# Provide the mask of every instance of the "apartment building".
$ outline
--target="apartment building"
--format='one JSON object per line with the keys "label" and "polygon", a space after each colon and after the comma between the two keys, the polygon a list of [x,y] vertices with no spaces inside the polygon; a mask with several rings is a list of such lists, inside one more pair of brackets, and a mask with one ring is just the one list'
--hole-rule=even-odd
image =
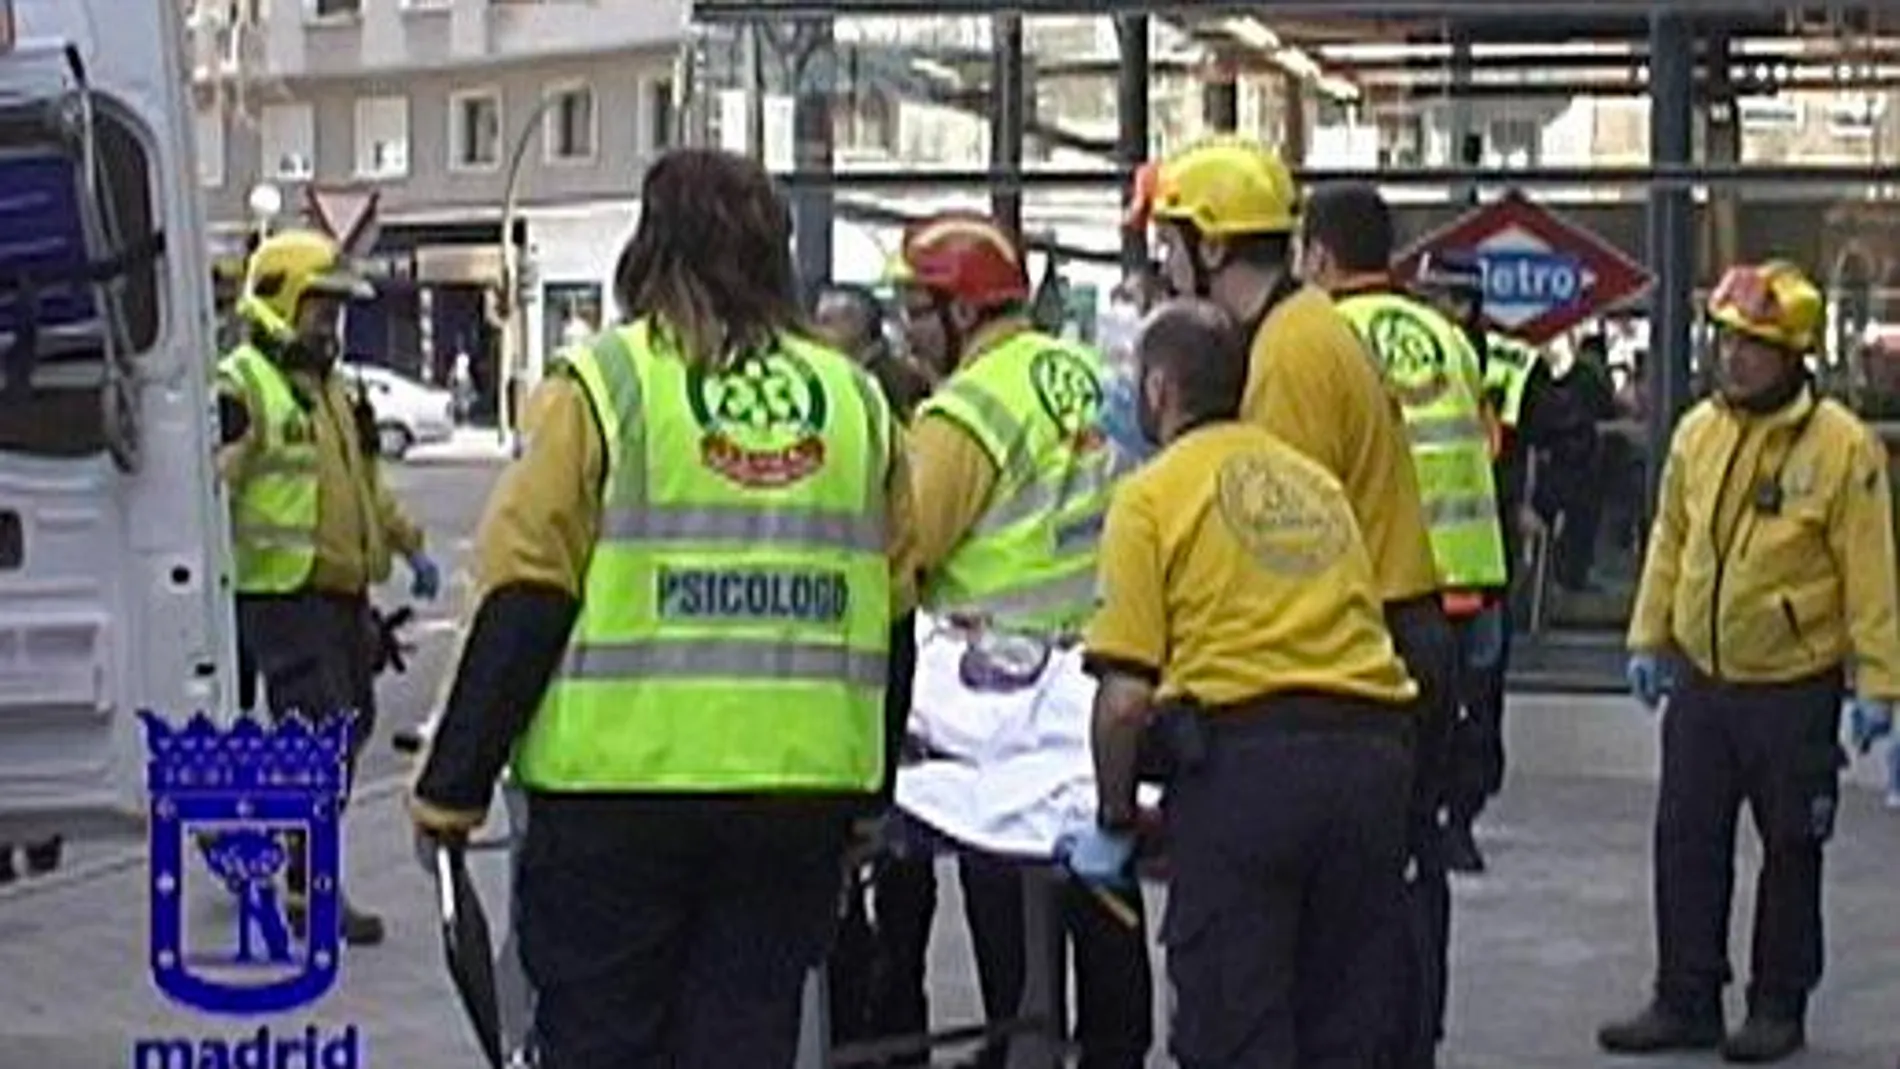
{"label": "apartment building", "polygon": [[[380,279],[378,299],[347,316],[348,350],[424,377],[441,378],[459,354],[468,354],[487,405],[494,408],[500,342],[503,205],[513,190],[523,251],[520,327],[531,364],[555,347],[564,330],[599,324],[613,258],[634,224],[638,184],[649,161],[676,136],[674,74],[686,17],[686,0],[199,0],[192,4],[200,177],[214,231],[230,249],[261,228],[323,217],[342,229],[374,192],[377,224],[366,262]],[[253,209],[275,199],[283,206],[275,218],[258,218]]]}

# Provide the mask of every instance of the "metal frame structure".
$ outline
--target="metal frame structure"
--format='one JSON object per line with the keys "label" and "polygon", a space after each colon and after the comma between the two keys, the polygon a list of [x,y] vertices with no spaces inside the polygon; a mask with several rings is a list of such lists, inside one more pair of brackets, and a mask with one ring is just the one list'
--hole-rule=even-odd
{"label": "metal frame structure", "polygon": [[[1865,0],[1856,4],[1738,0],[1258,0],[1252,3],[1188,3],[1151,0],[1016,0],[1008,5],[964,0],[695,0],[694,17],[702,24],[730,26],[765,20],[797,23],[828,47],[837,18],[979,16],[992,18],[991,158],[986,169],[833,172],[831,164],[827,85],[797,85],[797,149],[793,171],[783,176],[799,211],[801,270],[813,281],[828,273],[830,224],[838,192],[847,190],[988,189],[995,214],[1020,229],[1024,192],[1052,188],[1126,188],[1149,146],[1149,22],[1164,18],[1205,42],[1227,16],[1248,16],[1273,25],[1363,25],[1372,36],[1392,40],[1435,34],[1449,52],[1432,83],[1451,102],[1455,166],[1308,171],[1304,181],[1357,180],[1392,186],[1448,189],[1449,201],[1476,203],[1483,189],[1617,186],[1647,192],[1646,259],[1656,281],[1648,303],[1653,376],[1646,433],[1651,457],[1662,454],[1678,414],[1693,400],[1690,373],[1699,238],[1696,200],[1706,195],[1712,206],[1715,256],[1733,255],[1735,191],[1768,187],[1879,190],[1896,184],[1893,168],[1850,166],[1761,166],[1740,164],[1738,124],[1712,128],[1697,159],[1698,110],[1776,87],[1760,83],[1756,57],[1730,51],[1734,39],[1794,38],[1818,28],[1873,43],[1878,23],[1900,24],[1900,0]],[[1645,94],[1649,101],[1650,161],[1645,167],[1478,167],[1469,101],[1503,91],[1480,78],[1507,63],[1479,53],[1489,41],[1560,43],[1572,38],[1615,43],[1622,47],[1567,59],[1566,72],[1591,63],[1627,74],[1624,79],[1577,84],[1577,93]],[[1112,161],[1088,170],[1025,169],[1022,28],[1025,17],[1113,16],[1121,43],[1117,96],[1121,120]],[[1263,56],[1224,52],[1203,87],[1204,113],[1220,128],[1237,120],[1237,86],[1231,74]],[[1128,267],[1145,262],[1148,252],[1140,235],[1126,235],[1119,254]],[[1386,62],[1384,78],[1405,64]],[[1651,492],[1661,465],[1650,465]],[[1288,137],[1303,143],[1303,128]]]}

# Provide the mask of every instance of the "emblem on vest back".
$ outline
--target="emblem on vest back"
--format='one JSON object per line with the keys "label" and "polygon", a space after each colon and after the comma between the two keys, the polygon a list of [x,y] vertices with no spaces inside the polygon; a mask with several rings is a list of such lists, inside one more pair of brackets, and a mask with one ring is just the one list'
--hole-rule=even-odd
{"label": "emblem on vest back", "polygon": [[1106,439],[1099,423],[1105,396],[1100,381],[1089,363],[1073,352],[1058,347],[1040,351],[1032,361],[1030,371],[1033,388],[1044,411],[1060,428],[1072,448],[1080,453],[1100,448]]}
{"label": "emblem on vest back", "polygon": [[1435,331],[1416,314],[1408,310],[1389,308],[1379,310],[1371,316],[1366,328],[1366,342],[1384,366],[1384,378],[1401,403],[1408,407],[1425,405],[1435,401],[1448,385],[1447,356]]}
{"label": "emblem on vest back", "polygon": [[693,414],[704,432],[701,441],[701,463],[734,482],[749,487],[778,487],[796,483],[823,467],[826,447],[821,433],[826,423],[828,400],[818,375],[801,356],[779,351],[744,356],[725,372],[709,373],[695,366],[689,374],[688,395]]}

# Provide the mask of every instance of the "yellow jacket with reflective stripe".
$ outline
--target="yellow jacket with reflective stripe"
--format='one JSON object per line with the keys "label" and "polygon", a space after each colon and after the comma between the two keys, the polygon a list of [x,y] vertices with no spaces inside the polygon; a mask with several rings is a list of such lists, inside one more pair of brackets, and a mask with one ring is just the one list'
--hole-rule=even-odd
{"label": "yellow jacket with reflective stripe", "polygon": [[[1704,400],[1682,418],[1672,436],[1628,636],[1631,649],[1654,652],[1674,647],[1709,677],[1741,683],[1792,681],[1852,663],[1860,695],[1900,700],[1900,613],[1896,609],[1895,550],[1886,447],[1854,414],[1836,402],[1805,394],[1775,413],[1751,415],[1716,399]],[[1772,511],[1759,506],[1764,494],[1780,497]]]}
{"label": "yellow jacket with reflective stripe", "polygon": [[885,494],[894,431],[890,411],[870,377],[841,354],[786,336],[770,354],[741,358],[726,372],[701,373],[645,322],[609,332],[569,357],[564,370],[581,384],[599,418],[607,450],[601,529],[585,573],[581,608],[563,662],[515,755],[514,773],[529,788],[554,791],[659,792],[869,792],[880,786],[884,768],[883,706],[891,610]]}
{"label": "yellow jacket with reflective stripe", "polygon": [[1490,443],[1480,410],[1481,376],[1478,358],[1462,329],[1434,309],[1402,293],[1375,291],[1343,296],[1337,305],[1365,341],[1391,391],[1402,406],[1442,590],[1466,590],[1502,587],[1507,579]]}
{"label": "yellow jacket with reflective stripe", "polygon": [[308,582],[316,561],[315,537],[319,518],[319,479],[316,431],[280,368],[254,346],[242,345],[220,360],[218,374],[243,388],[263,409],[251,415],[258,425],[259,451],[245,468],[245,477],[231,488],[231,516],[237,592],[245,594],[281,594],[298,590]]}
{"label": "yellow jacket with reflective stripe", "polygon": [[977,523],[926,584],[922,601],[933,613],[974,615],[1004,629],[1049,633],[1079,627],[1092,611],[1098,541],[1108,502],[1116,455],[1098,426],[1105,381],[1098,356],[1083,347],[1033,330],[1018,334],[964,365],[919,408],[919,415],[936,414],[956,422],[980,444],[998,472],[991,497]]}

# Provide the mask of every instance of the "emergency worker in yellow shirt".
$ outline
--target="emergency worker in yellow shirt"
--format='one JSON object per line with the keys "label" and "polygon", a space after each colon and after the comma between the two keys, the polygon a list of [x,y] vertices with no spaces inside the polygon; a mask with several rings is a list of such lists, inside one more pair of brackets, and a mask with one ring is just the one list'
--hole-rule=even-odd
{"label": "emergency worker in yellow shirt", "polygon": [[[353,711],[352,763],[375,727],[374,658],[379,631],[366,592],[389,577],[393,552],[404,555],[413,575],[412,594],[427,598],[439,592],[440,570],[423,551],[423,532],[404,513],[381,478],[365,401],[337,371],[339,318],[345,302],[370,296],[369,286],[346,269],[336,242],[314,231],[286,230],[264,239],[251,256],[237,310],[247,338],[218,363],[219,473],[229,488],[239,641],[247,662],[263,676],[268,705],[275,716],[294,711],[318,718]],[[354,945],[380,943],[383,921],[344,898],[340,912],[343,938]],[[294,841],[287,871],[291,922],[301,925],[305,909],[305,854]]]}
{"label": "emergency worker in yellow shirt", "polygon": [[1447,989],[1451,900],[1444,828],[1453,735],[1471,674],[1491,668],[1503,644],[1506,571],[1488,437],[1480,414],[1481,360],[1461,327],[1396,285],[1390,275],[1395,235],[1389,208],[1374,186],[1350,184],[1320,189],[1309,199],[1302,218],[1301,275],[1327,290],[1367,344],[1386,385],[1404,413],[1439,578],[1438,597],[1459,638],[1457,684],[1444,701],[1427,709],[1419,728],[1419,755],[1414,787],[1414,872],[1411,886],[1418,929],[1417,1030],[1399,1064],[1409,1069],[1434,1065],[1434,1047],[1442,1036]]}
{"label": "emergency worker in yellow shirt", "polygon": [[[1439,579],[1402,412],[1387,390],[1361,339],[1324,290],[1300,282],[1292,264],[1300,193],[1279,155],[1251,141],[1221,137],[1164,160],[1156,170],[1151,203],[1136,207],[1154,221],[1162,247],[1163,271],[1172,290],[1210,299],[1236,321],[1251,344],[1240,414],[1325,466],[1344,486],[1374,565],[1389,630],[1420,692],[1416,708],[1421,723],[1445,723],[1453,706],[1458,670],[1457,642],[1439,600]],[[1416,848],[1428,846],[1423,817]],[[1421,769],[1420,782],[1433,783],[1433,770]]]}
{"label": "emergency worker in yellow shirt", "polygon": [[1099,794],[1098,828],[1077,845],[1071,864],[1084,878],[1111,879],[1133,851],[1138,753],[1158,736],[1169,738],[1164,816],[1171,874],[1163,940],[1176,997],[1171,1050],[1183,1069],[1358,1069],[1384,1065],[1401,1005],[1394,960],[1403,938],[1414,687],[1387,631],[1376,575],[1343,487],[1330,471],[1238,414],[1246,351],[1228,316],[1204,301],[1165,304],[1152,315],[1138,343],[1142,424],[1163,450],[1117,488],[1100,547],[1100,605],[1086,632],[1086,663],[1101,681],[1094,708],[1093,748]]}
{"label": "emergency worker in yellow shirt", "polygon": [[[1653,1001],[1640,1015],[1603,1027],[1598,1040],[1606,1050],[1624,1054],[1715,1047],[1732,1063],[1776,1062],[1804,1046],[1807,1002],[1823,971],[1822,860],[1835,821],[1843,756],[1837,740],[1843,695],[1851,684],[1851,732],[1862,751],[1891,730],[1891,704],[1900,694],[1900,634],[1887,455],[1881,441],[1844,406],[1817,394],[1804,361],[1822,338],[1824,297],[1794,264],[1772,261],[1730,269],[1713,290],[1707,315],[1719,332],[1719,391],[1683,416],[1671,441],[1628,638],[1631,689],[1652,709],[1666,696],[1654,861],[1658,961]],[[1745,1024],[1725,1038],[1722,993],[1731,976],[1727,951],[1737,820],[1746,803],[1762,842]]]}
{"label": "emergency worker in yellow shirt", "polygon": [[[1009,659],[988,656],[994,650],[1074,643],[1093,606],[1096,546],[1112,480],[1123,462],[1098,429],[1104,373],[1095,352],[1036,330],[1029,319],[1029,284],[1018,243],[988,216],[947,212],[907,228],[892,270],[912,354],[927,364],[954,370],[920,407],[909,436],[918,507],[917,564],[923,609],[966,625],[975,676],[1010,679]],[[1152,982],[1144,931],[1123,926],[1078,886],[1065,888],[1064,917],[1076,958],[1076,1033],[1084,1069],[1137,1069],[1145,1063],[1152,1036]],[[967,855],[960,866],[986,1014],[993,1021],[1015,1016],[1025,973],[1018,870]]]}
{"label": "emergency worker in yellow shirt", "polygon": [[535,998],[532,1041],[543,1069],[673,1065],[686,1069],[783,1069],[795,1061],[804,978],[823,960],[833,933],[850,822],[877,807],[888,767],[887,676],[893,620],[908,609],[910,500],[896,424],[873,380],[848,357],[808,339],[790,256],[791,213],[758,164],[726,152],[684,148],[651,166],[641,189],[642,215],[615,286],[630,319],[568,354],[533,397],[525,451],[500,479],[478,533],[480,599],[450,695],[412,794],[411,815],[426,842],[459,839],[481,822],[504,764],[526,792],[528,816],[515,885],[520,951]]}

